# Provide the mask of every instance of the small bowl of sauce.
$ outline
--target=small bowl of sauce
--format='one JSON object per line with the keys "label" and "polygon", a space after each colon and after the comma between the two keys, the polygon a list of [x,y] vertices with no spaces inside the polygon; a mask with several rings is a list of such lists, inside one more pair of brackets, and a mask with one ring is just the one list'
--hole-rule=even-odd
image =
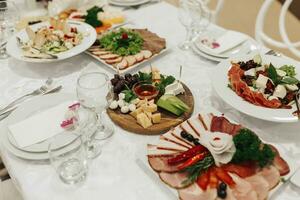
{"label": "small bowl of sauce", "polygon": [[137,83],[133,86],[133,90],[136,95],[137,95],[139,99],[144,99],[151,100],[155,98],[159,93],[159,92],[152,84],[140,82],[138,83]]}

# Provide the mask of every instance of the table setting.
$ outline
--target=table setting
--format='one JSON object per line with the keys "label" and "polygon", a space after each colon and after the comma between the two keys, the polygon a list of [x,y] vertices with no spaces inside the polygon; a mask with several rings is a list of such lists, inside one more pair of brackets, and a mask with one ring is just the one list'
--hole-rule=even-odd
{"label": "table setting", "polygon": [[[25,13],[29,2],[4,0],[0,4],[0,90],[0,154],[11,178],[24,200],[107,199],[180,199],[184,200],[197,199],[276,199],[297,200],[300,195],[300,161],[299,111],[300,63],[264,46],[248,35],[213,24],[213,11],[207,6],[208,0],[179,0],[179,8],[162,1],[132,0],[84,1],[50,1],[31,5],[32,11],[43,10],[44,16],[35,16],[39,12]],[[21,11],[12,17],[16,10]]]}

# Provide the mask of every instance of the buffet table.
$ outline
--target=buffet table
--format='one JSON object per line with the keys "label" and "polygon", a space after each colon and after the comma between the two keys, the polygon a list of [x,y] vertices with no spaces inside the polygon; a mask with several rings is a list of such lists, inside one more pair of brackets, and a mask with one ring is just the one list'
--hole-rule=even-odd
{"label": "buffet table", "polygon": [[[102,199],[125,199],[132,200],[174,199],[174,196],[167,194],[137,165],[136,159],[145,156],[146,150],[146,144],[157,140],[159,136],[144,136],[126,132],[115,125],[115,133],[106,144],[103,144],[103,153],[96,159],[91,161],[87,180],[81,185],[69,186],[62,183],[58,178],[53,168],[47,163],[36,163],[23,160],[16,157],[1,147],[1,155],[3,159],[11,177],[22,194],[25,200],[64,200],[68,199],[77,200],[87,199],[91,200]],[[177,15],[177,9],[171,5],[163,2],[147,6],[138,9],[126,11],[128,18],[134,22],[136,26],[150,29],[167,39],[169,51],[153,61],[152,65],[158,67],[162,73],[179,75],[179,66],[183,65],[182,81],[186,83],[191,89],[195,99],[195,114],[208,106],[212,106],[237,121],[252,129],[267,142],[273,143],[282,147],[290,157],[300,163],[300,138],[299,134],[300,123],[294,123],[288,124],[267,122],[250,117],[238,112],[222,101],[212,90],[211,81],[209,77],[210,72],[216,67],[216,63],[201,58],[191,52],[186,53],[179,50],[176,45],[184,38],[185,32],[184,28],[179,22]],[[75,94],[76,81],[82,69],[87,66],[102,68],[104,72],[112,76],[113,72],[100,64],[87,55],[82,54],[64,61],[52,64],[33,64],[20,62],[11,58],[0,61],[0,105],[4,105],[19,96],[36,88],[48,77],[53,77],[56,83],[64,86],[61,92]],[[300,193],[291,184],[287,184],[281,193],[276,195],[274,199],[294,200],[299,199]],[[1,122],[1,127],[5,122],[5,120]]]}

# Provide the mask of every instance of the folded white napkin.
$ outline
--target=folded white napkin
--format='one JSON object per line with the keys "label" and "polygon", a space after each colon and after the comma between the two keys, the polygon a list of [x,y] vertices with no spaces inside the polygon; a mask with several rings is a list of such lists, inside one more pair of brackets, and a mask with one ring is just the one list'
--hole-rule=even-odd
{"label": "folded white napkin", "polygon": [[68,108],[68,106],[72,104],[72,102],[68,101],[46,110],[30,117],[22,121],[12,125],[8,127],[12,135],[15,139],[18,146],[22,148],[41,142],[58,134],[65,130],[60,126],[61,122],[65,119],[65,114]]}
{"label": "folded white napkin", "polygon": [[233,48],[239,45],[248,39],[247,35],[234,31],[226,31],[223,35],[217,38],[215,42],[219,44],[219,47],[215,48],[212,48],[206,47],[209,48],[209,51],[215,54],[221,54],[228,50]]}

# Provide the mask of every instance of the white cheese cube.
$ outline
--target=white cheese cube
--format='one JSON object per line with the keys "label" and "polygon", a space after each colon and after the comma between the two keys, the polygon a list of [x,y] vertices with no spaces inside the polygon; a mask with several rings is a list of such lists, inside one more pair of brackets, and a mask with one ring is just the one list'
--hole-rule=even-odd
{"label": "white cheese cube", "polygon": [[123,93],[121,93],[119,95],[118,94],[119,100],[124,100],[125,98],[125,94]]}
{"label": "white cheese cube", "polygon": [[291,91],[295,91],[298,90],[298,86],[294,84],[289,85],[288,83],[287,85],[285,85],[286,88]]}
{"label": "white cheese cube", "polygon": [[118,102],[115,100],[111,102],[109,108],[112,109],[113,109],[113,110],[118,108]]}
{"label": "white cheese cube", "polygon": [[256,87],[259,88],[266,88],[266,85],[269,79],[269,78],[261,74],[259,74],[259,76],[255,83],[256,83]]}
{"label": "white cheese cube", "polygon": [[256,70],[257,69],[253,68],[251,69],[250,69],[244,72],[244,75],[249,76],[255,76],[256,74]]}
{"label": "white cheese cube", "polygon": [[281,98],[284,98],[285,97],[287,93],[286,88],[282,85],[278,85],[275,89],[274,94],[273,92],[273,96]]}
{"label": "white cheese cube", "polygon": [[276,69],[277,74],[282,77],[286,76],[286,72],[282,70],[278,69]]}
{"label": "white cheese cube", "polygon": [[274,96],[273,97],[272,95],[268,97],[268,101],[269,99],[270,101],[274,99],[278,100],[278,98]]}
{"label": "white cheese cube", "polygon": [[255,68],[256,70],[256,72],[261,71],[265,71],[265,66],[263,66]]}

